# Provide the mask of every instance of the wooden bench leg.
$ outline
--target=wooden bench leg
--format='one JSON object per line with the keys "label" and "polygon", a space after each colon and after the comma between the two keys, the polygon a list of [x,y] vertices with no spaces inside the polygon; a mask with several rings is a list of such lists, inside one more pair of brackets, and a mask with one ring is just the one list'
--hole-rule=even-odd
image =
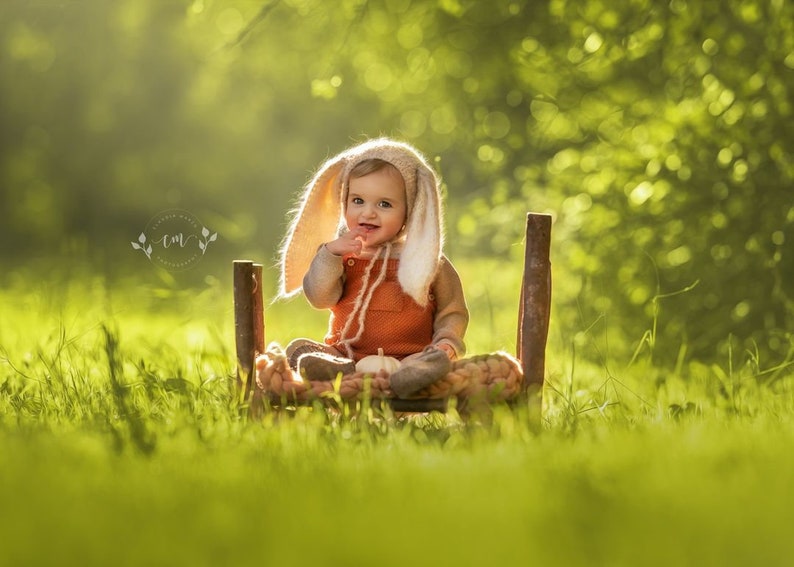
{"label": "wooden bench leg", "polygon": [[527,213],[524,267],[521,288],[518,323],[517,356],[521,362],[524,375],[523,391],[529,399],[531,411],[536,412],[539,420],[545,371],[545,354],[549,324],[551,300],[551,277],[550,252],[551,216],[546,214]]}
{"label": "wooden bench leg", "polygon": [[234,289],[235,336],[237,363],[237,388],[238,400],[242,403],[249,403],[253,392],[255,356],[264,351],[265,336],[262,285],[262,265],[245,260],[236,260],[234,264],[233,283]]}

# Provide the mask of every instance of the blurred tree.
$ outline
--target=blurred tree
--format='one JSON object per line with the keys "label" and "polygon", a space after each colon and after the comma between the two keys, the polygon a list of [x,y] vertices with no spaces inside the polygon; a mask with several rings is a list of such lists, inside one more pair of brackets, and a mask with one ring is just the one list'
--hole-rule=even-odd
{"label": "blurred tree", "polygon": [[566,276],[582,283],[561,282],[562,305],[578,302],[582,309],[565,309],[566,327],[585,327],[605,313],[618,324],[610,330],[619,346],[635,344],[661,312],[657,332],[669,347],[657,356],[675,360],[679,343],[697,357],[722,356],[717,347],[733,334],[747,340],[748,349],[791,356],[794,309],[791,294],[794,261],[783,245],[793,237],[791,92],[794,85],[794,35],[791,4],[781,2],[569,2],[554,0],[547,3],[495,2],[369,3],[367,25],[391,30],[396,41],[376,42],[373,33],[356,33],[359,69],[342,69],[382,99],[381,109],[440,156],[455,214],[456,245],[474,253],[508,254],[520,236],[523,209],[550,210],[557,216],[555,256]]}
{"label": "blurred tree", "polygon": [[435,159],[448,191],[450,246],[455,254],[518,257],[524,210],[550,211],[555,217],[556,319],[572,334],[608,314],[613,347],[633,351],[660,306],[656,341],[668,346],[659,358],[676,358],[676,344],[686,345],[690,357],[720,356],[718,345],[734,334],[765,353],[792,354],[794,260],[790,251],[794,221],[791,100],[794,83],[794,8],[784,0],[593,0],[589,2],[494,0],[342,0],[332,3],[315,0],[87,0],[58,4],[11,0],[0,7],[0,252],[6,261],[35,254],[85,254],[132,271],[140,259],[127,244],[156,212],[173,207],[187,208],[220,233],[216,261],[225,267],[233,256],[271,256],[284,229],[285,213],[301,184],[326,156],[364,138],[385,133],[413,142]]}

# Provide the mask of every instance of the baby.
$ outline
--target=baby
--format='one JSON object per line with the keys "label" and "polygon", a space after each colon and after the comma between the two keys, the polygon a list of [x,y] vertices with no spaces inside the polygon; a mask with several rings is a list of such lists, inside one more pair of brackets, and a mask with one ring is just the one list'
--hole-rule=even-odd
{"label": "baby", "polygon": [[304,339],[293,340],[285,349],[291,365],[309,380],[332,379],[340,372],[346,374],[355,371],[355,362],[382,349],[384,354],[401,360],[400,368],[389,376],[391,389],[400,397],[407,397],[449,373],[451,361],[465,354],[463,339],[469,318],[460,278],[450,262],[442,253],[441,201],[438,178],[420,154],[410,145],[386,139],[375,139],[352,148],[324,163],[307,187],[290,226],[281,255],[282,295],[289,296],[303,289],[309,303],[316,308],[331,310],[329,329],[322,343]]}

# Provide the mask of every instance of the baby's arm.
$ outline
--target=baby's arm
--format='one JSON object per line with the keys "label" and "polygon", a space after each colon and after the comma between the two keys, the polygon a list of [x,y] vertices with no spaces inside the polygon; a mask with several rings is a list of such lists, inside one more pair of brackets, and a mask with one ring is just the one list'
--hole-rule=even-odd
{"label": "baby's arm", "polygon": [[319,248],[303,280],[303,291],[310,304],[317,309],[323,309],[332,307],[338,302],[342,295],[344,282],[343,277],[344,272],[343,259],[329,251],[326,244]]}
{"label": "baby's arm", "polygon": [[309,303],[316,308],[320,309],[333,307],[338,302],[342,295],[344,282],[343,277],[344,270],[342,262],[345,257],[354,256],[361,252],[366,235],[362,229],[356,228],[321,246],[318,250],[303,281],[303,289]]}
{"label": "baby's arm", "polygon": [[448,259],[444,257],[441,262],[438,274],[433,284],[433,291],[437,305],[434,322],[433,345],[444,351],[452,361],[465,355],[465,345],[463,340],[469,319],[469,313],[466,304],[460,277]]}

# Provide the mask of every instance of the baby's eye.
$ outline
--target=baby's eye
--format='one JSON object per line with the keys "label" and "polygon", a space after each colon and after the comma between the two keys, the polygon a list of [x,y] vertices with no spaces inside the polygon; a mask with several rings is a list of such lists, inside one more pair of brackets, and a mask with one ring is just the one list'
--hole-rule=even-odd
{"label": "baby's eye", "polygon": [[384,200],[385,201],[382,201],[378,204],[383,208],[391,208],[392,206],[393,205],[389,202]]}
{"label": "baby's eye", "polygon": [[364,203],[363,199],[359,197],[353,197],[351,200],[352,203],[358,205],[360,205]]}

